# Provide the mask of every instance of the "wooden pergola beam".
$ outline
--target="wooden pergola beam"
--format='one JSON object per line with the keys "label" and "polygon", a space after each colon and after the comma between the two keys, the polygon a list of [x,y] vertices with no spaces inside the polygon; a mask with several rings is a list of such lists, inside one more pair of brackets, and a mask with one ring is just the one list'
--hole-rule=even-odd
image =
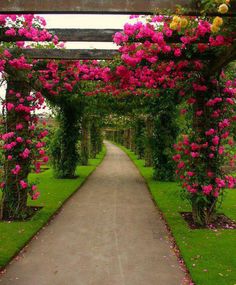
{"label": "wooden pergola beam", "polygon": [[[48,32],[54,35],[58,35],[59,41],[78,42],[113,42],[113,37],[116,32],[122,32],[122,30],[118,29],[78,29],[72,28],[74,29],[48,29]],[[6,42],[27,41],[34,41],[32,40],[27,39],[29,38],[18,36],[9,36],[5,35],[5,30],[0,28],[0,41]],[[166,42],[169,43],[179,43],[181,42],[180,38],[182,37],[176,33],[173,33],[172,37],[165,37]],[[209,42],[209,37],[205,36],[207,37],[201,38],[198,39],[197,43],[205,43]]]}
{"label": "wooden pergola beam", "polygon": [[142,14],[150,14],[153,10],[157,8],[164,9],[175,9],[177,4],[192,10],[195,10],[197,1],[193,0],[95,0],[66,0],[68,1],[60,0],[55,1],[49,0],[9,0],[5,1],[5,0],[0,2],[0,12],[3,13],[67,13],[74,13],[72,14],[81,13],[90,13],[129,14],[135,13]]}
{"label": "wooden pergola beam", "polygon": [[[179,5],[189,10],[185,15],[196,16],[200,14],[199,0],[95,0],[66,0],[68,1],[60,0],[53,1],[51,0],[2,0],[0,3],[0,13],[9,14],[17,14],[22,13],[27,14],[35,14],[33,13],[42,14],[152,14],[159,9],[163,10],[168,9],[174,11],[176,10],[176,6]],[[228,13],[220,16],[236,16],[236,4],[235,0],[231,0],[231,11]],[[207,14],[213,16],[218,15],[218,13],[213,13],[211,14]]]}
{"label": "wooden pergola beam", "polygon": [[[82,42],[112,42],[113,40],[113,36],[116,32],[120,32],[123,30],[117,29],[78,29],[72,28],[70,29],[47,29],[48,32],[54,35],[57,35],[60,41]],[[5,35],[5,31],[4,29],[0,29],[0,41],[6,42],[27,41],[32,41],[25,37],[17,36],[9,36]]]}
{"label": "wooden pergola beam", "polygon": [[[33,59],[47,59],[68,60],[80,60],[95,59],[99,60],[106,59],[112,59],[115,55],[119,54],[117,50],[95,49],[37,49],[33,48],[35,49],[23,49],[21,52],[27,57]],[[14,53],[14,50],[9,50]]]}
{"label": "wooden pergola beam", "polygon": [[[33,59],[46,59],[69,60],[76,60],[97,59],[101,60],[104,59],[112,59],[119,54],[119,50],[105,49],[39,49],[36,48],[32,49],[22,49],[21,52],[27,57]],[[186,60],[192,60],[193,59],[207,60],[209,61],[215,58],[211,53],[206,53],[204,54],[196,54],[191,57],[191,59],[188,58],[184,55],[177,57],[169,55],[162,54],[158,55],[160,61],[168,61],[175,60],[173,61]],[[14,54],[15,50],[10,48],[10,52]]]}

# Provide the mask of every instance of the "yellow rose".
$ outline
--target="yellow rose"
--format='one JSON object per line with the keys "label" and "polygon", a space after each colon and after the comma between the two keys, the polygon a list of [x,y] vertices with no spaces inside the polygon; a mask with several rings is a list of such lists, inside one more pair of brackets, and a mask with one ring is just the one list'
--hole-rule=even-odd
{"label": "yellow rose", "polygon": [[217,26],[221,26],[223,23],[223,19],[222,18],[217,16],[218,17],[215,17],[213,21],[213,25]]}
{"label": "yellow rose", "polygon": [[218,12],[222,14],[223,14],[227,13],[229,8],[228,7],[226,4],[221,4],[218,9]]}
{"label": "yellow rose", "polygon": [[179,23],[181,19],[179,16],[174,16],[173,18],[173,22]]}
{"label": "yellow rose", "polygon": [[180,22],[180,23],[181,28],[183,28],[187,27],[188,23],[188,20],[186,18],[182,18]]}
{"label": "yellow rose", "polygon": [[213,25],[211,25],[211,31],[212,33],[216,33],[220,30],[219,26]]}
{"label": "yellow rose", "polygon": [[170,27],[172,30],[176,30],[178,26],[178,23],[173,21],[170,23]]}

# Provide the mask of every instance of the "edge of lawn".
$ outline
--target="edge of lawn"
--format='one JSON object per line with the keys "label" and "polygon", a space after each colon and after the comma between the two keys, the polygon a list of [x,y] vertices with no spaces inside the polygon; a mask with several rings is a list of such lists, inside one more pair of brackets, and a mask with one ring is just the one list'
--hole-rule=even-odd
{"label": "edge of lawn", "polygon": [[[209,285],[230,285],[236,284],[236,270],[235,272],[236,261],[235,257],[236,255],[235,238],[236,230],[230,229],[225,230],[221,229],[213,230],[205,229],[191,230],[181,216],[179,212],[186,211],[191,211],[190,205],[187,201],[182,199],[180,194],[181,188],[176,182],[163,182],[153,180],[153,167],[145,167],[144,160],[140,159],[130,150],[119,144],[112,142],[124,151],[137,168],[144,180],[149,190],[152,199],[158,210],[163,218],[176,254],[183,265],[183,269],[187,272],[186,278],[193,283],[188,284]],[[220,209],[228,217],[236,221],[236,192],[228,188],[225,192],[224,202]]]}
{"label": "edge of lawn", "polygon": [[[49,224],[60,211],[61,209],[72,196],[77,192],[90,176],[102,162],[106,155],[107,150],[104,144],[102,150],[95,159],[89,159],[89,162],[87,166],[78,166],[76,172],[79,176],[75,179],[57,179],[53,177],[52,169],[49,169],[39,174],[30,174],[29,180],[39,179],[39,190],[43,197],[35,201],[29,200],[28,202],[29,206],[40,206],[44,207],[36,213],[31,220],[18,222],[4,222],[0,221],[0,273],[3,273],[6,267],[19,253],[43,228]],[[54,187],[49,186],[50,179]],[[60,193],[60,186],[64,190]],[[48,181],[44,181],[46,176]],[[43,191],[47,192],[49,193],[43,193]]]}

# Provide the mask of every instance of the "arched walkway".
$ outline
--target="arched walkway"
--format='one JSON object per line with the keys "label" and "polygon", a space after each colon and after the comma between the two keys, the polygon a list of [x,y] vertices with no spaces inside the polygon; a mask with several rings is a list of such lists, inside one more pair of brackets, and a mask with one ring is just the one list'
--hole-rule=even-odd
{"label": "arched walkway", "polygon": [[110,143],[106,142],[107,154],[103,162],[76,194],[69,200],[55,219],[39,234],[38,239],[34,239],[29,245],[19,259],[8,266],[6,274],[0,278],[2,285],[86,285],[181,285],[185,274],[180,269],[176,258],[170,248],[170,244],[167,239],[167,233],[158,212],[153,203],[145,183],[135,167],[124,152]]}

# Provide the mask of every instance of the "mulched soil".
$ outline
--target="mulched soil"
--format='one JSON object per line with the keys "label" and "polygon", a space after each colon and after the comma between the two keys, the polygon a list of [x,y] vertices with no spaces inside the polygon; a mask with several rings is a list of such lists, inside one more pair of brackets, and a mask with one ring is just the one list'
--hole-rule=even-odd
{"label": "mulched soil", "polygon": [[236,222],[233,220],[232,220],[223,214],[219,214],[214,221],[206,226],[199,226],[195,224],[194,223],[193,219],[192,214],[191,212],[180,212],[181,215],[187,223],[190,229],[194,229],[192,230],[199,229],[236,229]]}

